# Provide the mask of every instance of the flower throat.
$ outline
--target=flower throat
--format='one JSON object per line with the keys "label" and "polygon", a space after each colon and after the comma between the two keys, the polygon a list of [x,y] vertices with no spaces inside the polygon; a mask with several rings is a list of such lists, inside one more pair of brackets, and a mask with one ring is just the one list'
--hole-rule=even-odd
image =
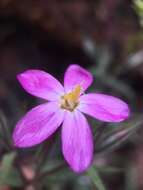
{"label": "flower throat", "polygon": [[74,109],[78,106],[79,102],[79,98],[81,93],[81,87],[82,86],[78,85],[69,93],[68,93],[61,97],[61,108],[64,109],[71,111],[71,112],[75,110]]}

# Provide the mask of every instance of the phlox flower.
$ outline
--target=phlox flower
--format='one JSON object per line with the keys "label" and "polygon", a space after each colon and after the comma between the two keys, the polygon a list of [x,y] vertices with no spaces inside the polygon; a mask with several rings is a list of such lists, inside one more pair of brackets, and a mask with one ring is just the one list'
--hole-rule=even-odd
{"label": "phlox flower", "polygon": [[91,130],[87,121],[84,114],[88,114],[96,119],[106,122],[120,122],[126,119],[129,115],[129,109],[127,104],[121,100],[115,97],[107,95],[97,93],[93,93],[85,94],[86,89],[92,84],[93,78],[91,74],[86,70],[78,65],[70,65],[65,73],[63,87],[60,82],[48,73],[40,70],[28,70],[18,75],[17,77],[20,83],[25,90],[32,95],[49,101],[34,108],[27,113],[17,124],[14,130],[13,135],[13,141],[16,147],[30,147],[38,144],[42,142],[52,135],[59,127],[62,124],[61,134],[62,148],[63,155],[65,159],[74,172],[82,172],[86,170],[90,165],[93,157],[93,138]]}

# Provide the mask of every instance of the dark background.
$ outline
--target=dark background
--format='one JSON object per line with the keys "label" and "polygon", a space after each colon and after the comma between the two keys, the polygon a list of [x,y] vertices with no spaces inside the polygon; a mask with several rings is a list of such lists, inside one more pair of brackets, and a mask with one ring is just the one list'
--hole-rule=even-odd
{"label": "dark background", "polygon": [[[135,1],[127,0],[75,0],[71,1],[57,0],[0,0],[0,110],[1,126],[6,121],[10,136],[16,123],[23,114],[28,110],[39,103],[40,101],[26,93],[20,86],[16,78],[17,74],[27,69],[34,68],[42,69],[52,74],[62,81],[65,70],[69,64],[76,63],[89,70],[94,74],[95,80],[91,90],[99,91],[120,97],[128,103],[131,109],[131,116],[130,126],[134,128],[134,121],[141,122],[138,129],[122,144],[116,149],[103,156],[95,156],[94,164],[101,168],[101,176],[108,190],[143,190],[143,132],[142,127],[143,117],[143,30],[142,26],[143,14],[143,10],[135,4]],[[16,150],[8,144],[9,148],[5,146],[5,141],[8,137],[6,132],[1,129],[0,152],[0,165],[1,173],[3,173],[4,163],[4,159],[6,155],[11,155],[11,152],[16,152],[17,155],[12,162],[12,168],[16,168],[20,177],[23,182],[18,185],[19,177],[13,179],[14,174],[12,174],[3,181],[3,177],[0,176],[0,190],[19,189],[45,189],[58,190],[63,189],[80,190],[96,189],[93,182],[90,182],[89,178],[85,175],[78,176],[78,181],[76,174],[70,173],[68,178],[69,171],[64,171],[64,176],[61,180],[55,173],[57,181],[55,182],[53,178],[45,178],[47,182],[37,180],[41,185],[29,185],[29,181],[34,179],[32,155],[37,151],[36,148],[29,150]],[[59,140],[55,149],[60,151]],[[61,152],[58,152],[57,158],[61,159]],[[15,183],[9,182],[10,177],[15,181]],[[135,121],[131,117],[135,117]]]}

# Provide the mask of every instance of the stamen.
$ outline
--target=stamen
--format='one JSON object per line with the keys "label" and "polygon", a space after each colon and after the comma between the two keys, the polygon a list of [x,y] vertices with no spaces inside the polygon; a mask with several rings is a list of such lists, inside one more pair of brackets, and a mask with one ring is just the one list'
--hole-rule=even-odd
{"label": "stamen", "polygon": [[61,108],[66,109],[70,111],[72,111],[76,108],[78,104],[78,100],[80,96],[81,92],[81,87],[82,86],[78,85],[69,93],[65,94],[62,98],[61,104]]}

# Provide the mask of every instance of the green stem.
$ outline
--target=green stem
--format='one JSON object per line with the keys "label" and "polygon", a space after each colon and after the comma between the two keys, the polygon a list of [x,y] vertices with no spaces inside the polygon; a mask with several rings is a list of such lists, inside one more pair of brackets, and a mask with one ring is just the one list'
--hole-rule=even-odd
{"label": "green stem", "polygon": [[106,190],[106,189],[102,181],[102,179],[101,179],[95,166],[91,168],[90,168],[87,173],[94,185],[96,186],[97,190]]}

